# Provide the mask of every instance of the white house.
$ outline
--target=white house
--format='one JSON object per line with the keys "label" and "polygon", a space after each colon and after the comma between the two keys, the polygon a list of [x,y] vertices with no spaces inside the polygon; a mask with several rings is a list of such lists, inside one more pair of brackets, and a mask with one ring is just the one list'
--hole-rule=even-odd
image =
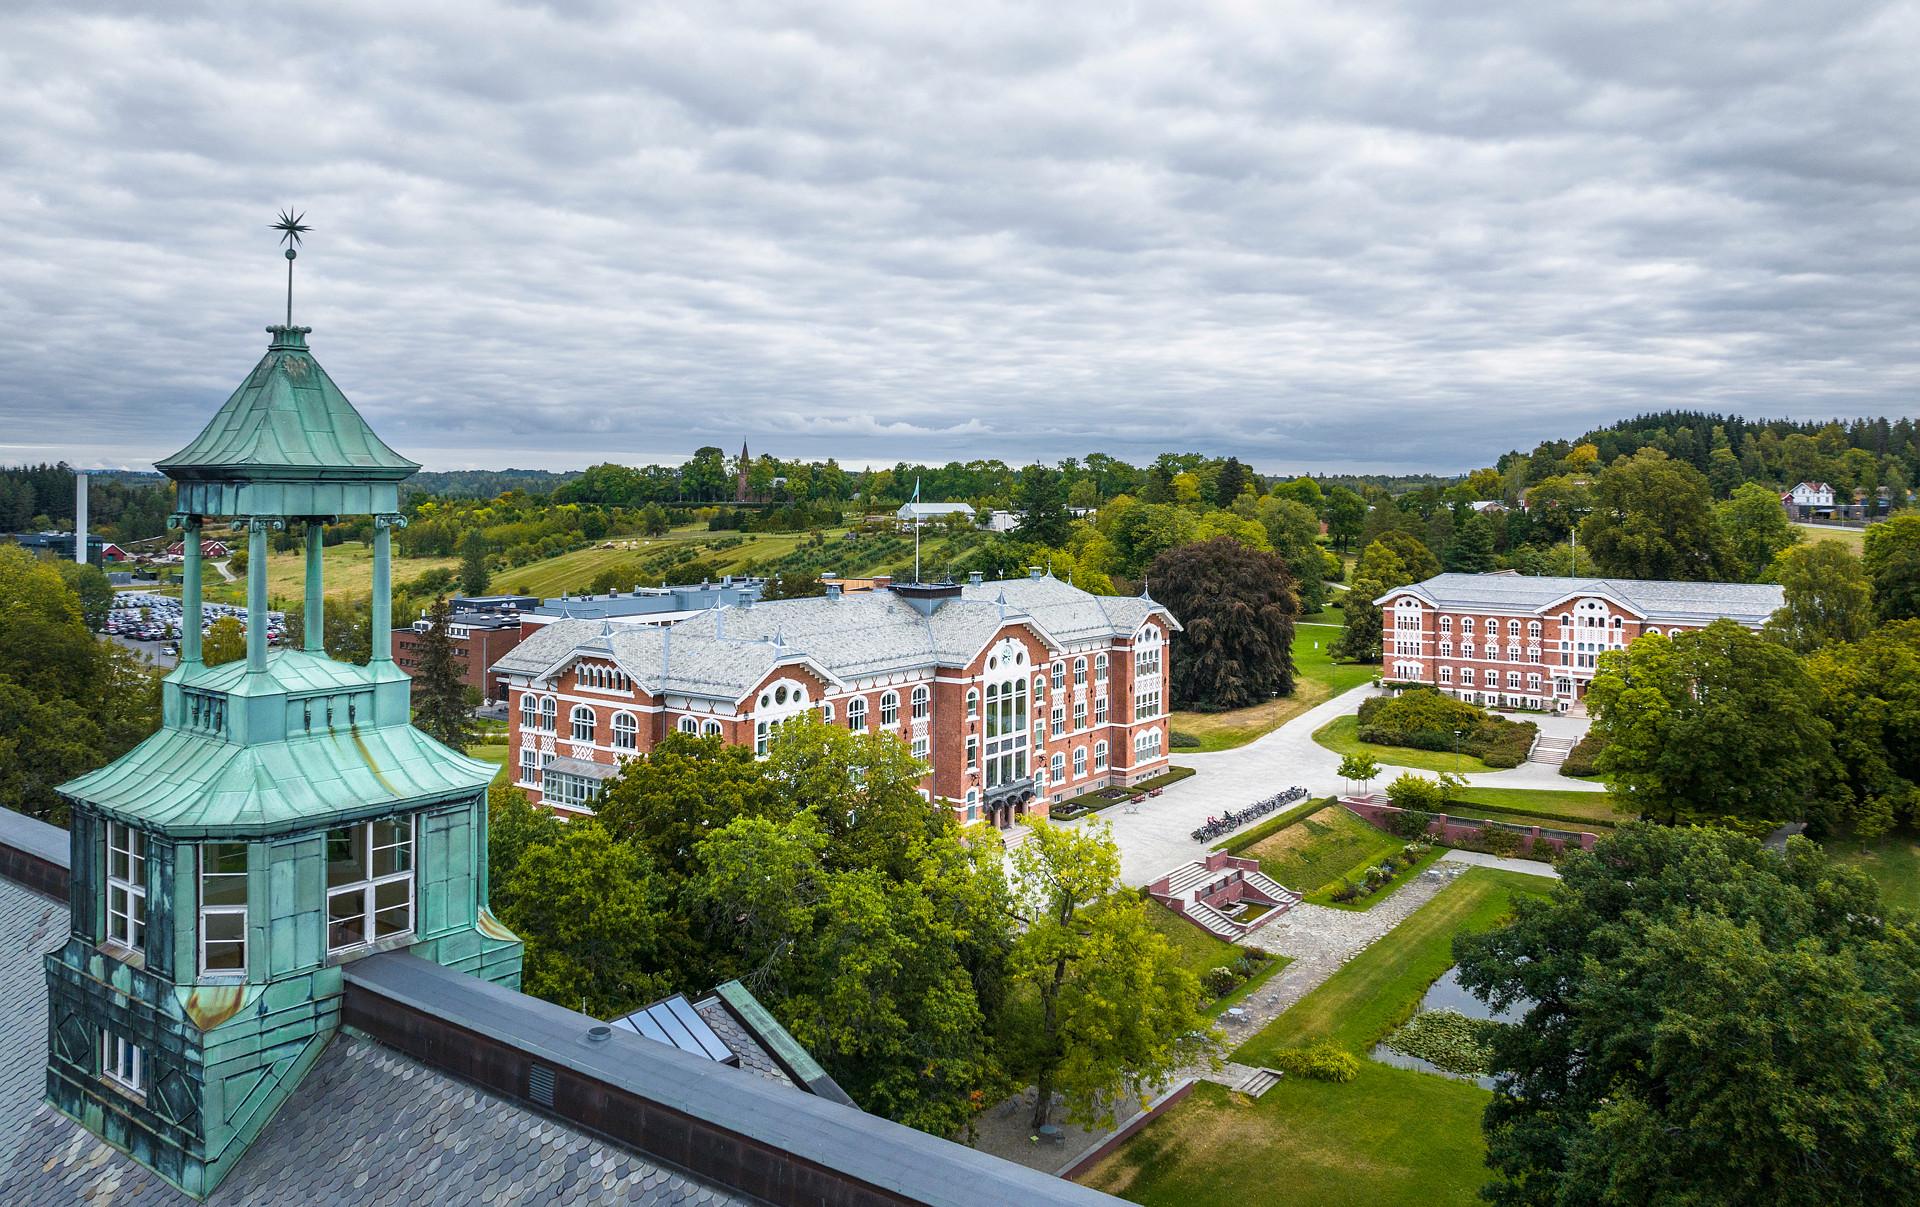
{"label": "white house", "polygon": [[1832,507],[1835,503],[1835,491],[1832,485],[1822,482],[1807,482],[1803,481],[1792,488],[1787,500],[1800,507]]}
{"label": "white house", "polygon": [[898,509],[896,517],[903,524],[938,522],[950,514],[962,514],[971,522],[974,517],[974,510],[970,505],[963,503],[937,503],[909,502]]}

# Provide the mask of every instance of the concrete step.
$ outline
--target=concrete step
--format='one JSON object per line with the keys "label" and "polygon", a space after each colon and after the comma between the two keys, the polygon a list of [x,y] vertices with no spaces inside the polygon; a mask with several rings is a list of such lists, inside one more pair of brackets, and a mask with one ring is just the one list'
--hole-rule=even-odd
{"label": "concrete step", "polygon": [[1234,1088],[1239,1092],[1254,1098],[1260,1097],[1280,1081],[1282,1076],[1280,1072],[1266,1068],[1259,1068]]}
{"label": "concrete step", "polygon": [[1196,900],[1185,902],[1186,916],[1204,929],[1220,938],[1237,942],[1246,929],[1203,903]]}
{"label": "concrete step", "polygon": [[1575,739],[1546,737],[1537,738],[1528,756],[1528,761],[1556,766],[1564,763],[1576,744]]}
{"label": "concrete step", "polygon": [[1169,878],[1169,895],[1179,897],[1184,895],[1195,886],[1208,880],[1217,874],[1205,867],[1204,863],[1193,863],[1176,870]]}

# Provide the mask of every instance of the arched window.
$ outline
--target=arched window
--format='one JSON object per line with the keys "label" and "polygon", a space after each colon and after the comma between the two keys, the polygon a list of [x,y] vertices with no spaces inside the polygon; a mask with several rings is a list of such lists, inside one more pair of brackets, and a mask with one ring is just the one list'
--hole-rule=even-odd
{"label": "arched window", "polygon": [[1572,617],[1568,614],[1562,614],[1559,618],[1559,623],[1563,626],[1570,626],[1572,622]]}
{"label": "arched window", "polygon": [[1488,616],[1485,621],[1485,631],[1490,635],[1497,635],[1499,631],[1499,623],[1497,619]]}
{"label": "arched window", "polygon": [[682,716],[677,724],[680,731],[691,735],[697,733],[698,727],[698,720],[691,716]]}
{"label": "arched window", "polygon": [[1087,660],[1082,657],[1075,659],[1073,666],[1073,681],[1076,686],[1085,685],[1087,676]]}
{"label": "arched window", "polygon": [[1528,636],[1537,638],[1541,635],[1542,627],[1539,621],[1536,620],[1528,622]]}
{"label": "arched window", "polygon": [[1096,656],[1094,662],[1095,682],[1104,683],[1108,677],[1108,656],[1104,653]]}
{"label": "arched window", "polygon": [[847,724],[850,729],[856,731],[865,731],[867,724],[867,700],[863,697],[855,697],[848,701],[847,712]]}
{"label": "arched window", "polygon": [[1066,667],[1064,661],[1055,661],[1051,667],[1052,686],[1056,691],[1065,688],[1065,679]]}
{"label": "arched window", "polygon": [[1650,628],[1646,631],[1646,635],[1653,636],[1660,636],[1662,632],[1657,628]]}
{"label": "arched window", "polygon": [[769,723],[765,721],[759,721],[756,725],[756,741],[755,748],[757,756],[764,756],[768,753],[769,737]]}
{"label": "arched window", "polygon": [[1076,778],[1084,776],[1086,772],[1087,751],[1085,747],[1077,747],[1073,753],[1073,773]]}
{"label": "arched window", "polygon": [[[615,716],[612,723],[613,743],[616,749],[633,750],[637,748],[637,720],[629,714],[621,713]],[[692,719],[686,718],[682,726],[692,733],[691,726],[685,724]]]}
{"label": "arched window", "polygon": [[1518,636],[1521,632],[1519,620],[1509,620],[1507,626],[1508,633],[1512,636]]}
{"label": "arched window", "polygon": [[822,704],[821,717],[823,722],[830,725],[834,722],[835,716],[835,707],[833,703],[829,702]]}
{"label": "arched window", "polygon": [[1056,751],[1052,754],[1050,762],[1050,778],[1056,783],[1065,779],[1066,762],[1064,753]]}
{"label": "arched window", "polygon": [[704,723],[703,730],[704,736],[715,737],[721,736],[723,731],[721,724],[717,721],[709,720]]}
{"label": "arched window", "polygon": [[930,694],[927,688],[923,686],[917,686],[912,690],[910,700],[910,716],[917,721],[927,718],[930,706]]}
{"label": "arched window", "polygon": [[966,714],[968,719],[976,719],[979,714],[980,692],[976,689],[969,689],[966,695]]}
{"label": "arched window", "polygon": [[1439,618],[1439,627],[1441,632],[1446,632],[1450,633],[1452,630],[1452,618],[1447,616],[1443,616]]}
{"label": "arched window", "polygon": [[888,691],[882,695],[880,702],[879,723],[881,727],[890,727],[898,723],[899,699],[897,692]]}
{"label": "arched window", "polygon": [[1046,687],[1046,675],[1036,674],[1033,680],[1033,691],[1035,703],[1039,703],[1045,699]]}
{"label": "arched window", "polygon": [[523,728],[532,729],[539,729],[539,699],[531,693],[523,693],[520,700],[521,712],[521,724]]}
{"label": "arched window", "polygon": [[1108,759],[1108,743],[1104,741],[1095,742],[1093,750],[1093,766],[1096,771],[1103,770],[1107,767]]}
{"label": "arched window", "polygon": [[543,697],[541,701],[541,728],[548,732],[556,732],[557,724],[557,700],[552,697]]}
{"label": "arched window", "polygon": [[571,713],[571,739],[576,742],[590,742],[594,740],[595,722],[594,710],[587,706],[582,705],[574,707]]}

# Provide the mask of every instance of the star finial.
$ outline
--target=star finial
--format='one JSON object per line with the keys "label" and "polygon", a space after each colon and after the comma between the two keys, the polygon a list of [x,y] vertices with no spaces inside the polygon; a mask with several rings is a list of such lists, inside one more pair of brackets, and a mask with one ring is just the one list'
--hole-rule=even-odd
{"label": "star finial", "polygon": [[281,232],[279,241],[286,244],[285,254],[288,264],[287,313],[286,326],[292,328],[291,308],[292,304],[293,262],[297,255],[296,247],[301,244],[301,236],[312,228],[303,223],[304,213],[294,214],[290,207],[282,210],[277,221],[269,226]]}

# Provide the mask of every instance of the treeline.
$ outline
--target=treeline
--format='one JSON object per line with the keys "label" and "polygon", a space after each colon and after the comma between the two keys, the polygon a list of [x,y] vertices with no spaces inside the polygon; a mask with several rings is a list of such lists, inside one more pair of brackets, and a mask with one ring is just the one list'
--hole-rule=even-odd
{"label": "treeline", "polygon": [[[147,476],[125,479],[113,474],[93,475],[89,485],[89,530],[109,541],[124,543],[162,535],[167,531],[166,520],[173,510],[174,490],[172,482]],[[25,532],[71,529],[75,516],[75,479],[73,469],[64,463],[0,468],[0,531]]]}
{"label": "treeline", "polygon": [[549,495],[558,488],[580,477],[580,471],[555,472],[507,468],[499,471],[481,470],[421,472],[406,480],[402,489],[450,498],[486,499],[517,490],[533,495]]}

